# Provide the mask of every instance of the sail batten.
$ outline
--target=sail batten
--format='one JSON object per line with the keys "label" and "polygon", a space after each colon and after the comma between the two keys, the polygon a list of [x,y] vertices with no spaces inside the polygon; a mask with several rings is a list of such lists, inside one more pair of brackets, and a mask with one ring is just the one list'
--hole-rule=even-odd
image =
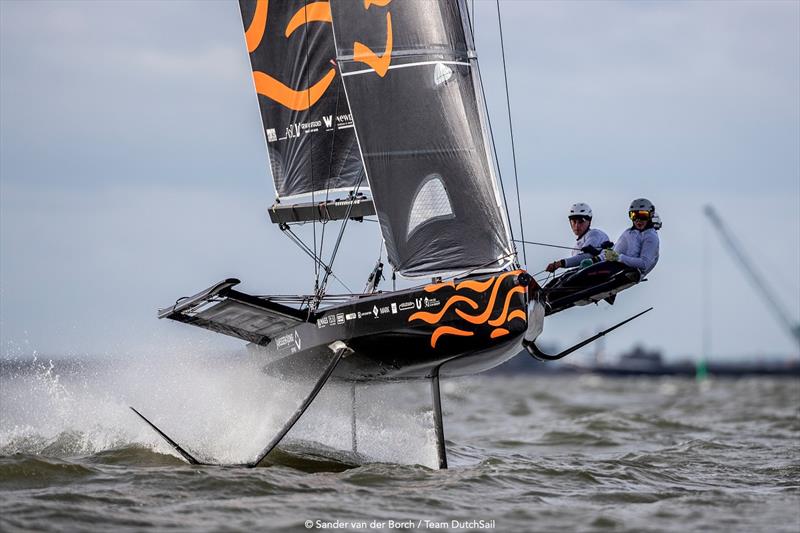
{"label": "sail batten", "polygon": [[415,277],[472,270],[500,270],[513,260],[513,250],[502,200],[498,192],[493,157],[484,117],[472,37],[462,17],[466,8],[461,1],[390,2],[380,6],[355,0],[340,0],[331,5],[337,58],[362,157],[390,263],[402,276]]}

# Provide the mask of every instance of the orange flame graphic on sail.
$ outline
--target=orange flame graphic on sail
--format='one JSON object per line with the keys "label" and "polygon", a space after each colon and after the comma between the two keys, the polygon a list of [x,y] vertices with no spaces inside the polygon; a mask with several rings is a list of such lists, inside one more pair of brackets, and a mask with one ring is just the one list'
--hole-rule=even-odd
{"label": "orange flame graphic on sail", "polygon": [[[408,322],[417,320],[430,324],[438,324],[451,308],[461,319],[470,324],[477,325],[487,324],[494,327],[489,336],[492,340],[509,334],[510,330],[500,326],[504,325],[515,319],[527,320],[525,312],[519,309],[509,311],[515,294],[525,294],[525,288],[521,286],[512,287],[506,292],[500,312],[494,319],[490,320],[493,311],[504,279],[513,275],[517,275],[522,272],[518,270],[501,274],[482,281],[472,280],[466,280],[458,284],[451,281],[428,285],[423,290],[433,293],[446,288],[454,290],[458,293],[450,296],[441,309],[436,313],[420,311],[413,314],[409,317]],[[438,339],[444,335],[473,336],[475,332],[457,328],[451,325],[442,326],[435,329],[431,336],[431,347],[435,349]],[[459,303],[465,303],[473,312],[478,310],[480,306],[474,299],[459,293],[466,290],[481,294],[491,289],[489,299],[484,309],[479,314],[470,314],[461,308],[453,306]]]}
{"label": "orange flame graphic on sail", "polygon": [[[253,76],[256,92],[294,111],[304,111],[316,103],[323,95],[334,80],[336,73],[335,68],[330,68],[326,74],[319,80],[306,89],[296,90],[286,85],[269,74],[261,71],[253,71]],[[313,22],[331,22],[330,2],[315,2],[302,7],[292,16],[285,30],[286,39],[300,26]],[[248,51],[253,54],[261,45],[266,27],[268,15],[268,0],[257,0],[254,16],[249,26],[245,31],[245,35]]]}
{"label": "orange flame graphic on sail", "polygon": [[387,34],[385,46],[385,50],[382,56],[379,56],[367,46],[358,41],[354,43],[354,60],[363,62],[373,68],[379,77],[384,77],[388,70],[391,59],[393,44],[393,39],[391,17],[391,13],[386,12],[386,18]]}

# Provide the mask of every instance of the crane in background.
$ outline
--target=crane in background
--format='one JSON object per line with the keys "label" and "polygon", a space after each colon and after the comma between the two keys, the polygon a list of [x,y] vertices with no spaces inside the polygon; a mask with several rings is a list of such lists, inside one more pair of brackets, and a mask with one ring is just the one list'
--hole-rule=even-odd
{"label": "crane in background", "polygon": [[763,278],[755,269],[753,265],[740,246],[711,205],[705,205],[704,214],[708,217],[719,234],[723,242],[742,268],[753,287],[762,295],[775,316],[781,324],[800,347],[800,323],[793,323],[785,309],[772,291],[766,284]]}

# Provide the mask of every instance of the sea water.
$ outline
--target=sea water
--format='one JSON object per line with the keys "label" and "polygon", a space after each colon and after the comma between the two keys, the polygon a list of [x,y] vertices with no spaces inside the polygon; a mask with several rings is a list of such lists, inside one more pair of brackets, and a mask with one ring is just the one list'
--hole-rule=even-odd
{"label": "sea water", "polygon": [[308,386],[269,379],[248,358],[200,359],[190,356],[55,362],[43,357],[4,361],[0,378],[0,531],[69,530],[302,531],[306,530],[669,531],[800,531],[800,380],[793,378],[708,379],[702,382],[681,378],[619,379],[572,375],[481,376],[443,381],[442,388],[449,470],[437,471],[428,384],[404,383],[355,389],[345,386],[327,388],[264,466],[256,469],[189,466],[127,407],[133,404],[189,450],[207,460],[238,462],[253,459]]}

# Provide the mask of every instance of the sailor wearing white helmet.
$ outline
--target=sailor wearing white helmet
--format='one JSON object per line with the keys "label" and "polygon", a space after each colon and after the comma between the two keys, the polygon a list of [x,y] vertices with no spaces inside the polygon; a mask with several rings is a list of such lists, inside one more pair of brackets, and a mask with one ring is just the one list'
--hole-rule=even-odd
{"label": "sailor wearing white helmet", "polygon": [[632,222],[632,226],[623,232],[619,238],[613,250],[604,250],[602,257],[608,261],[619,261],[628,266],[638,269],[643,276],[652,271],[658,261],[660,243],[657,231],[661,226],[660,216],[656,222],[655,206],[648,200],[644,198],[634,199],[629,208],[629,217]]}
{"label": "sailor wearing white helmet", "polygon": [[593,255],[599,254],[603,244],[609,243],[608,235],[601,230],[590,227],[593,215],[591,208],[587,203],[576,203],[570,208],[568,216],[571,228],[577,238],[575,246],[571,257],[558,260],[548,264],[545,270],[552,273],[559,268],[570,268],[579,266],[584,259],[591,259]]}

